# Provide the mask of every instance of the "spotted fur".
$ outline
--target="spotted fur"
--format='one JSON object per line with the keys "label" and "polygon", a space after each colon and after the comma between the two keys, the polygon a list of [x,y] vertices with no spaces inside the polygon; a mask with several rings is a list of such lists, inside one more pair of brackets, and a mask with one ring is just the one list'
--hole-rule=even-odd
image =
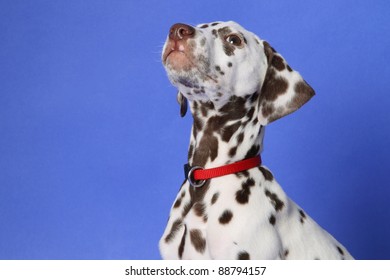
{"label": "spotted fur", "polygon": [[[263,147],[263,138],[266,125],[296,110],[304,104],[314,95],[314,91],[303,79],[270,44],[233,22],[214,22],[193,27],[183,24],[175,24],[171,29],[163,50],[162,59],[170,80],[179,90],[178,100],[182,117],[187,111],[188,102],[193,118],[193,123],[188,153],[189,165],[210,168],[234,162],[261,154]],[[160,242],[160,251],[163,259],[353,259],[347,250],[312,219],[286,195],[269,170],[264,165],[249,170],[208,180],[203,187],[192,187],[186,180],[181,187],[171,209],[169,220]]]}

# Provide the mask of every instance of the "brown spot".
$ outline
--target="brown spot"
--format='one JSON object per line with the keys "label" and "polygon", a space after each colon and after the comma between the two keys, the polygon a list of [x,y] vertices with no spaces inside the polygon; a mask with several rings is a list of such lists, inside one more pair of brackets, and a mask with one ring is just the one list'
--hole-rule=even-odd
{"label": "brown spot", "polygon": [[196,117],[199,113],[199,103],[195,101],[193,101],[192,104],[192,109],[195,116],[196,114]]}
{"label": "brown spot", "polygon": [[245,204],[249,202],[250,189],[241,189],[236,192],[236,196],[235,197],[237,202],[241,204]]}
{"label": "brown spot", "polygon": [[264,118],[266,118],[273,114],[275,112],[275,108],[273,104],[272,103],[268,103],[264,102],[262,104],[262,114]]}
{"label": "brown spot", "polygon": [[194,118],[193,127],[193,132],[194,138],[196,138],[197,132],[201,130],[202,130],[203,126],[203,121],[199,118]]}
{"label": "brown spot", "polygon": [[208,103],[203,103],[201,107],[200,106],[201,113],[203,117],[207,117],[208,111],[210,110],[207,105],[206,107],[206,104]]}
{"label": "brown spot", "polygon": [[194,88],[195,86],[194,82],[193,80],[188,78],[189,77],[178,77],[178,78],[177,82],[183,85],[188,88]]}
{"label": "brown spot", "polygon": [[237,120],[241,119],[247,114],[246,103],[247,99],[242,97],[232,96],[229,101],[229,102],[224,105],[220,110],[220,112],[224,114],[226,119],[228,119],[225,121]]}
{"label": "brown spot", "polygon": [[194,146],[191,142],[188,152],[188,159],[192,158],[194,150]]}
{"label": "brown spot", "polygon": [[253,187],[255,184],[255,182],[253,178],[249,178],[244,182],[242,183],[242,187],[245,188]]}
{"label": "brown spot", "polygon": [[219,195],[218,191],[217,193],[214,193],[211,200],[211,205],[215,204],[219,196]]}
{"label": "brown spot", "polygon": [[255,144],[250,148],[250,149],[245,156],[245,158],[251,158],[256,156],[257,155],[258,155],[260,147],[259,145]]}
{"label": "brown spot", "polygon": [[204,217],[202,216],[204,215],[206,211],[206,207],[204,203],[202,202],[196,202],[193,207],[195,214],[200,217]]}
{"label": "brown spot", "polygon": [[195,229],[190,231],[190,239],[192,244],[197,252],[202,253],[204,253],[206,246],[206,240],[204,239],[200,230]]}
{"label": "brown spot", "polygon": [[244,139],[244,133],[243,132],[241,133],[237,136],[237,143],[238,145],[242,143]]}
{"label": "brown spot", "polygon": [[179,258],[181,259],[184,251],[185,244],[185,240],[187,232],[187,228],[185,224],[184,226],[184,232],[179,246],[178,251]]}
{"label": "brown spot", "polygon": [[183,208],[182,215],[182,217],[185,217],[188,213],[192,207],[192,202],[189,202],[185,204]]}
{"label": "brown spot", "polygon": [[223,49],[225,53],[227,56],[231,56],[235,54],[234,53],[235,47],[232,45],[226,42],[223,45]]}
{"label": "brown spot", "polygon": [[287,249],[285,250],[284,251],[279,253],[279,255],[280,259],[285,260],[286,260],[289,253],[289,250]]}
{"label": "brown spot", "polygon": [[233,124],[228,126],[222,130],[222,134],[221,137],[223,141],[228,142],[230,142],[229,141],[234,133],[240,128],[241,124],[241,122],[239,121]]}
{"label": "brown spot", "polygon": [[285,65],[284,60],[283,58],[276,54],[275,54],[272,59],[272,63],[271,61],[272,66],[276,68],[279,71],[281,71],[285,69]]}
{"label": "brown spot", "polygon": [[269,198],[276,211],[281,211],[284,206],[284,202],[280,200],[276,194],[275,193],[271,193],[270,191],[266,189],[265,191],[265,195]]}
{"label": "brown spot", "polygon": [[178,219],[173,222],[171,229],[169,233],[165,238],[165,242],[168,243],[170,243],[174,238],[179,230],[183,224],[181,219]]}
{"label": "brown spot", "polygon": [[288,81],[283,77],[277,76],[275,70],[272,68],[268,68],[268,70],[264,81],[263,84],[261,92],[261,98],[266,100],[269,101],[275,101],[278,97],[286,92],[288,88]]}
{"label": "brown spot", "polygon": [[275,225],[276,219],[274,215],[271,215],[269,219],[269,221],[271,225]]}
{"label": "brown spot", "polygon": [[232,67],[233,64],[230,62],[228,62],[227,66],[230,67]]}
{"label": "brown spot", "polygon": [[200,27],[201,28],[203,29],[209,27],[209,25],[207,24],[205,24]]}
{"label": "brown spot", "polygon": [[214,161],[218,155],[218,143],[219,143],[217,138],[215,137],[211,137],[209,141],[211,142],[210,145],[211,145],[210,152],[210,157],[211,161]]}
{"label": "brown spot", "polygon": [[264,41],[263,40],[264,52],[267,58],[267,60],[269,65],[272,60],[272,58],[275,52],[273,48],[272,48],[268,42]]}
{"label": "brown spot", "polygon": [[234,147],[230,149],[229,152],[229,156],[232,157],[236,155],[237,149],[239,147]]}
{"label": "brown spot", "polygon": [[268,170],[262,166],[260,166],[259,169],[263,175],[265,179],[265,180],[270,181],[272,181],[274,178],[272,173]]}
{"label": "brown spot", "polygon": [[193,137],[196,138],[198,134],[199,129],[196,127],[195,122],[195,118],[194,120],[192,130]]}
{"label": "brown spot", "polygon": [[[219,116],[214,116],[207,120],[205,129],[202,131],[204,132],[201,139],[200,139],[198,148],[195,150],[192,164],[199,166],[205,166],[206,163],[210,158],[212,162],[217,157],[218,153],[218,140],[214,134],[214,132],[224,125],[224,120]],[[202,106],[207,114],[210,109]],[[194,115],[194,122],[199,118]],[[199,121],[203,122],[202,120]]]}
{"label": "brown spot", "polygon": [[225,210],[219,218],[219,222],[222,224],[226,224],[230,222],[233,216],[233,213],[229,210]]}
{"label": "brown spot", "polygon": [[300,219],[300,221],[303,225],[305,218],[306,220],[306,216],[303,210],[301,209],[299,209]]}
{"label": "brown spot", "polygon": [[249,177],[250,173],[246,170],[244,171],[242,171],[234,174],[239,178],[246,177]]}
{"label": "brown spot", "polygon": [[231,33],[232,33],[232,30],[228,27],[223,27],[218,30],[218,34],[219,34],[222,41],[224,51],[227,56],[231,56],[234,55],[234,52],[236,48],[231,44],[226,41],[225,38],[225,37]]}
{"label": "brown spot", "polygon": [[240,32],[241,35],[243,39],[245,44],[248,44],[247,40],[243,33]]}
{"label": "brown spot", "polygon": [[221,23],[217,22],[215,22],[211,24],[211,26],[215,26]]}
{"label": "brown spot", "polygon": [[249,178],[244,182],[242,184],[242,188],[236,192],[236,201],[241,204],[245,204],[248,203],[249,199],[249,195],[251,194],[250,187],[253,187],[255,184],[255,180],[254,182],[253,178]]}
{"label": "brown spot", "polygon": [[268,118],[268,122],[270,123],[288,114],[289,113],[293,112],[291,111],[284,111],[282,107],[280,107]]}
{"label": "brown spot", "polygon": [[206,162],[210,159],[212,161],[217,157],[218,153],[218,139],[210,133],[209,135],[205,133],[200,141],[199,146],[196,150],[195,150],[193,158],[193,165],[200,166],[205,166]]}
{"label": "brown spot", "polygon": [[344,256],[344,251],[338,246],[337,245],[337,249],[339,253],[343,256]]}
{"label": "brown spot", "polygon": [[287,105],[290,109],[295,110],[299,108],[304,104],[312,97],[316,94],[315,93],[313,89],[304,81],[300,81],[295,84],[294,89],[296,93],[293,98],[291,102]]}
{"label": "brown spot", "polygon": [[246,115],[249,121],[250,120],[251,120],[254,114],[255,110],[255,108],[251,108],[247,113],[247,115]]}
{"label": "brown spot", "polygon": [[242,252],[239,252],[237,259],[240,260],[250,260],[250,257],[249,253],[245,251],[240,251]]}
{"label": "brown spot", "polygon": [[176,208],[180,207],[181,203],[181,198],[178,198],[175,202],[173,207]]}

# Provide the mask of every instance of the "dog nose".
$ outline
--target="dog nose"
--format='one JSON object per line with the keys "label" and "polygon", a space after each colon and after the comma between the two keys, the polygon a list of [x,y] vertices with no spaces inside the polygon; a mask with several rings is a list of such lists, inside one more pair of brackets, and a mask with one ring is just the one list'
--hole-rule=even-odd
{"label": "dog nose", "polygon": [[186,40],[186,39],[194,37],[195,33],[195,29],[191,26],[184,24],[180,23],[176,23],[170,28],[169,37],[170,39],[175,41]]}

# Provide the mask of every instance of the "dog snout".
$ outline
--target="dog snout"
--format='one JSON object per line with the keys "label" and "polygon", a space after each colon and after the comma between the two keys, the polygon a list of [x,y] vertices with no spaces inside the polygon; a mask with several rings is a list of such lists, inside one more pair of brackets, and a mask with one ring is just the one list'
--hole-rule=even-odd
{"label": "dog snout", "polygon": [[195,28],[194,28],[191,26],[185,24],[179,23],[175,23],[170,29],[169,35],[169,39],[176,41],[185,40],[186,40],[195,36]]}

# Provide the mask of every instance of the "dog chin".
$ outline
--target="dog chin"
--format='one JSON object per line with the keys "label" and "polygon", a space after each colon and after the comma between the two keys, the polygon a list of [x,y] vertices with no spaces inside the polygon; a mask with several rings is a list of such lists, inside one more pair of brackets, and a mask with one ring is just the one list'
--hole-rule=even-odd
{"label": "dog chin", "polygon": [[191,70],[194,67],[192,62],[191,61],[184,52],[176,51],[172,51],[167,57],[165,61],[165,66],[169,69],[173,69],[171,70],[179,72],[183,71],[187,72]]}

